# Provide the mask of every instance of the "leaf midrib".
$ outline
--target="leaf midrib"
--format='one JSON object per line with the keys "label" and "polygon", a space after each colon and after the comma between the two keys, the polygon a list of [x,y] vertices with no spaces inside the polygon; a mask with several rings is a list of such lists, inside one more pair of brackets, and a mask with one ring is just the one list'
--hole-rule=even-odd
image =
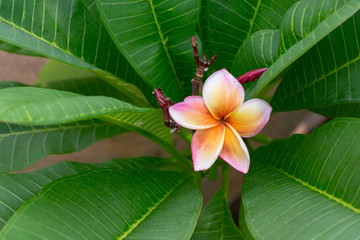
{"label": "leaf midrib", "polygon": [[161,30],[160,25],[158,21],[153,3],[153,0],[148,0],[150,5],[151,10],[153,15],[156,26],[158,30],[158,32],[166,54],[168,58],[169,62],[170,65],[174,74],[179,87],[183,92],[183,88],[181,84],[178,76],[176,71],[172,60],[167,48],[165,39],[164,38],[163,34]]}
{"label": "leaf midrib", "polygon": [[[10,105],[2,111],[1,111],[0,115],[4,112],[6,112],[9,108],[22,106],[20,107],[25,107],[28,105],[36,104],[40,104],[44,102],[48,103],[51,102],[58,101],[62,101],[70,99],[83,98],[99,97],[110,98],[116,100],[120,102],[120,100],[111,97],[101,96],[86,96],[78,94],[76,95],[78,96],[59,96],[48,99],[42,99],[33,101],[23,102],[17,102]],[[125,105],[130,105],[124,102],[123,101],[124,105],[120,106],[117,106],[113,105],[116,107],[122,107]],[[88,100],[83,100],[85,104]],[[133,109],[136,109],[135,105]],[[0,100],[4,100],[2,99],[0,98]]]}
{"label": "leaf midrib", "polygon": [[115,124],[126,129],[130,131],[133,131],[149,139],[154,142],[162,148],[172,157],[178,161],[182,163],[186,162],[186,166],[189,170],[193,171],[192,163],[185,157],[179,153],[173,145],[174,144],[170,143],[159,136],[159,135],[155,134],[147,129],[140,127],[134,125],[130,123],[120,121],[113,117],[104,115],[106,116],[103,116],[98,118],[102,120],[110,123]]}
{"label": "leaf midrib", "polygon": [[251,35],[253,25],[257,16],[257,14],[261,4],[261,0],[259,0],[257,1],[257,5],[254,9],[254,14],[252,18],[250,19],[249,24],[250,22],[249,30],[247,34],[247,35],[246,39],[249,38],[250,34]]}
{"label": "leaf midrib", "polygon": [[308,188],[334,201],[353,211],[358,214],[360,213],[360,209],[359,209],[355,207],[349,203],[345,202],[341,199],[334,196],[328,193],[309,184],[305,182],[300,179],[295,177],[284,171],[283,170],[270,165],[268,165],[272,168],[283,174],[299,183]]}
{"label": "leaf midrib", "polygon": [[[82,58],[75,55],[71,52],[66,49],[61,48],[54,43],[52,43],[49,41],[43,38],[42,38],[35,34],[7,20],[0,16],[0,21],[2,21],[8,24],[17,29],[26,33],[43,42],[57,49],[66,53],[71,56],[76,58],[82,61],[83,63],[88,65],[95,69],[99,69],[93,64],[88,62],[85,62]],[[43,53],[40,53],[36,52],[36,53],[41,54]],[[36,51],[32,50],[30,51],[34,51],[34,52]],[[82,66],[85,67],[87,66]]]}
{"label": "leaf midrib", "polygon": [[[258,84],[254,85],[254,87],[251,91],[251,98],[258,96],[261,91],[265,89],[269,82],[276,78],[284,69],[293,63],[303,55],[306,51],[302,54],[296,54],[284,67],[283,65],[289,60],[285,59],[284,61],[285,56],[289,55],[289,50],[301,45],[301,50],[309,50],[325,37],[328,34],[322,34],[321,37],[313,42],[311,39],[311,44],[305,47],[300,44],[303,44],[305,39],[308,39],[311,34],[314,35],[313,32],[320,32],[320,30],[328,21],[339,17],[338,13],[344,9],[353,9],[359,10],[360,0],[353,0],[348,2],[343,6],[335,11],[331,16],[321,22],[304,38],[292,45],[285,53],[278,57],[274,63],[269,68],[258,80]],[[328,32],[332,31],[348,19],[354,14],[355,10],[353,10],[353,14],[344,18],[341,22],[337,22],[337,24],[331,26]],[[274,65],[280,69],[274,69],[273,71]],[[280,65],[279,68],[276,64]],[[352,5],[355,5],[354,9]],[[281,65],[279,64],[281,60]],[[344,16],[339,16],[342,17]]]}
{"label": "leaf midrib", "polygon": [[119,240],[121,240],[125,238],[139,225],[152,213],[155,209],[171,195],[181,184],[183,184],[186,179],[183,179],[167,193],[165,194],[163,198],[159,200],[156,204],[153,205],[153,207],[149,208],[147,213],[144,214],[143,217],[135,221],[135,223],[131,225],[129,229],[116,239]]}
{"label": "leaf midrib", "polygon": [[83,125],[77,125],[69,127],[61,127],[57,128],[51,127],[53,128],[36,129],[23,131],[20,132],[16,131],[12,131],[11,133],[7,134],[0,134],[0,138],[6,137],[23,135],[30,134],[36,134],[44,132],[51,132],[68,130],[77,129],[81,129],[93,127],[97,127],[110,126],[110,124],[103,123],[105,124]]}
{"label": "leaf midrib", "polygon": [[[35,101],[31,101],[23,103],[24,102],[19,102],[9,105],[4,109],[0,112],[0,116],[4,116],[2,115],[7,112],[9,109],[13,108],[22,107],[25,112],[26,112],[27,116],[27,117],[31,122],[32,118],[31,113],[27,111],[26,107],[29,105],[33,105],[37,103],[41,103],[45,102],[49,103],[50,101],[53,102],[54,102],[55,99],[59,99],[59,98],[63,100],[64,98],[65,100],[69,99],[85,97],[80,95],[81,96],[64,97],[54,98],[41,100]],[[93,109],[94,113],[98,113],[101,111],[94,111]],[[109,110],[112,111],[113,109]],[[2,100],[1,98],[0,100]]]}
{"label": "leaf midrib", "polygon": [[250,19],[249,20],[249,30],[248,30],[246,38],[242,40],[241,44],[240,45],[237,50],[237,52],[233,57],[232,64],[230,69],[232,69],[234,68],[236,55],[238,55],[242,47],[244,46],[245,40],[249,38],[252,32],[252,28],[258,13],[258,11],[261,5],[261,0],[258,0],[257,2],[257,6],[253,8],[254,10],[254,14],[252,18]]}
{"label": "leaf midrib", "polygon": [[292,93],[288,96],[284,98],[282,98],[282,101],[286,100],[284,99],[288,99],[292,96],[294,96],[299,93],[304,91],[305,88],[312,86],[318,82],[325,79],[326,78],[333,74],[334,74],[339,71],[360,60],[360,53],[356,58],[350,61],[345,62],[345,63],[337,68],[334,69],[326,74],[323,75],[317,79],[316,79],[308,84],[302,86],[302,88],[294,92],[290,92]]}

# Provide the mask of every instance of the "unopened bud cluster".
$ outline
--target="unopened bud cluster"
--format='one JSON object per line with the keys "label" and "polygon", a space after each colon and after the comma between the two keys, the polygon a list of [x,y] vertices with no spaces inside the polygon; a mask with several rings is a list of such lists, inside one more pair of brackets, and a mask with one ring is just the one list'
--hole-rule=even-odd
{"label": "unopened bud cluster", "polygon": [[156,88],[153,93],[157,101],[160,108],[162,109],[163,113],[164,122],[165,126],[169,127],[171,133],[175,133],[179,132],[182,128],[181,126],[177,124],[174,120],[172,120],[170,115],[169,112],[169,107],[175,103],[169,98],[164,96],[161,87]]}

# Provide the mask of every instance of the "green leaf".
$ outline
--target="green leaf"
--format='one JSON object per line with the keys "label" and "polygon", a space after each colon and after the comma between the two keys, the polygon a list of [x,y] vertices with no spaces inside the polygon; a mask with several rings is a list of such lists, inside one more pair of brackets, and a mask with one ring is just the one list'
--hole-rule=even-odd
{"label": "green leaf", "polygon": [[276,111],[287,111],[307,108],[325,115],[329,117],[346,116],[360,116],[360,79],[358,72],[360,65],[360,43],[358,39],[360,38],[360,14],[359,12],[352,17],[312,48],[308,52],[295,62],[286,74],[275,94],[271,103]]}
{"label": "green leaf", "polygon": [[[156,108],[160,108],[157,101],[153,94],[153,89],[148,86],[141,85],[142,81],[137,83],[141,88],[139,89],[136,85],[122,81],[121,81],[112,75],[107,73],[103,71],[99,71],[93,70],[93,72],[97,77],[106,82],[118,91],[118,95],[120,95],[122,99],[119,99],[133,104],[140,107],[147,107],[151,106]],[[138,76],[134,76],[134,80],[138,78]],[[148,89],[150,91],[144,91],[144,90]]]}
{"label": "green leaf", "polygon": [[[64,2],[60,3],[54,0],[41,0],[36,2],[6,1],[1,2],[0,21],[0,37],[3,41],[8,42],[45,55],[74,65],[91,68],[93,64],[100,64],[97,67],[106,69],[108,53],[111,49],[111,41],[104,28],[89,14],[85,6],[79,1]],[[99,44],[101,35],[103,38],[101,44]],[[86,60],[88,63],[84,62],[82,59]],[[116,48],[112,49],[116,52]]]}
{"label": "green leaf", "polygon": [[231,213],[226,200],[224,196],[224,188],[221,188],[212,198],[209,202],[205,207],[199,218],[193,235],[191,239],[194,240],[198,240],[205,239],[203,240],[234,239],[244,239],[239,230],[234,223],[232,219]]}
{"label": "green leaf", "polygon": [[268,67],[275,63],[276,59],[280,57],[280,44],[281,34],[279,30],[269,29],[265,29],[267,30],[262,30],[255,33],[245,40],[238,52],[236,56],[237,56],[232,67],[232,71],[234,71],[235,76],[240,75],[247,72],[252,70],[261,68]]}
{"label": "green leaf", "polygon": [[132,113],[110,114],[100,117],[104,120],[120,126],[129,130],[129,131],[133,131],[146,137],[157,144],[170,154],[174,158],[181,162],[189,171],[193,171],[193,169],[191,161],[177,151],[177,150],[174,146],[172,136],[169,128],[165,127],[163,120],[163,115],[161,110],[154,110],[154,111],[143,113]]}
{"label": "green leaf", "polygon": [[60,1],[54,0],[20,1],[10,0],[8,1],[2,1],[0,7],[0,40],[8,43],[75,66],[96,70],[104,70],[125,81],[134,84],[145,92],[145,96],[150,100],[152,90],[136,73],[116,47],[99,18],[94,12],[94,7],[89,0]]}
{"label": "green leaf", "polygon": [[255,239],[251,233],[246,222],[245,215],[245,210],[244,205],[242,200],[239,212],[239,229],[241,233],[242,234],[244,239],[253,240]]}
{"label": "green leaf", "polygon": [[194,34],[199,15],[199,0],[174,1],[156,0],[127,2],[110,0],[96,0],[99,11],[104,23],[117,46],[143,79],[153,88],[161,86],[166,96],[170,97],[175,101],[183,101],[183,89],[187,95],[191,93],[191,80],[194,76],[195,66],[192,53],[191,38]]}
{"label": "green leaf", "polygon": [[15,87],[20,87],[29,86],[24,84],[23,83],[11,81],[0,81],[0,89],[10,88]]}
{"label": "green leaf", "polygon": [[0,41],[0,51],[4,51],[17,54],[23,55],[34,56],[41,57],[41,55],[31,51],[15,46],[3,41]]}
{"label": "green leaf", "polygon": [[[138,131],[143,130],[144,132],[148,132],[148,134],[155,135],[160,139],[171,144],[173,143],[172,136],[170,133],[170,129],[165,126],[164,123],[162,111],[160,110],[154,110],[144,113],[119,113],[109,114],[102,116],[102,119],[113,123],[122,125],[130,130]],[[132,129],[136,128],[140,130]]]}
{"label": "green leaf", "polygon": [[18,124],[37,125],[59,124],[68,122],[94,118],[99,118],[140,134],[150,139],[166,150],[172,156],[177,159],[181,159],[191,167],[191,163],[175,149],[169,128],[165,127],[161,110],[154,110],[147,108],[139,108],[112,98],[101,96],[94,96],[88,97],[69,92],[47,89],[25,87],[20,88],[9,88],[0,90],[0,120],[6,122],[13,122]]}
{"label": "green leaf", "polygon": [[68,176],[95,169],[107,168],[126,169],[157,168],[160,164],[165,163],[167,159],[152,157],[138,157],[140,158],[119,159],[111,160],[103,163],[93,164],[88,164],[73,162],[62,162],[33,172],[12,174],[0,174],[0,231],[8,220],[22,204],[39,193],[45,185],[46,185],[57,179]]}
{"label": "green leaf", "polygon": [[151,237],[155,239],[167,238],[172,239],[189,239],[194,228],[201,208],[201,195],[193,178],[185,175],[172,172],[164,172],[151,170],[121,171],[114,169],[100,169],[70,177],[60,179],[48,185],[38,195],[24,204],[7,223],[0,235],[2,239],[109,239],[135,238],[140,239]]}
{"label": "green leaf", "polygon": [[200,21],[200,35],[203,42],[204,48],[206,55],[211,56],[215,54],[218,56],[214,64],[216,69],[224,68],[231,69],[237,53],[244,42],[251,34],[264,29],[279,29],[282,19],[286,12],[297,0],[264,0],[260,1],[256,0],[244,1],[220,0],[202,0],[202,9]]}
{"label": "green leaf", "polygon": [[125,129],[100,120],[95,119],[60,125],[30,126],[17,125],[17,124],[0,123],[0,172],[9,172],[22,169],[31,165],[46,156],[54,154],[62,154],[76,152],[102,139],[113,137],[126,131]]}
{"label": "green leaf", "polygon": [[102,75],[113,81],[113,85],[111,85],[106,82],[93,73],[86,69],[81,69],[52,60],[49,60],[44,66],[41,71],[35,84],[41,87],[73,92],[88,96],[106,96],[116,98],[140,107],[151,107],[141,91],[137,87],[132,84],[126,83],[104,72]]}
{"label": "green leaf", "polygon": [[59,62],[55,60],[50,60],[46,63],[45,63],[40,72],[37,79],[34,84],[36,86],[46,87],[48,83],[49,84],[53,82],[71,79],[73,80],[86,78],[90,78],[95,77],[88,69],[79,68],[63,63]]}
{"label": "green leaf", "polygon": [[41,125],[48,124],[57,124],[88,119],[111,113],[128,112],[146,112],[152,110],[147,108],[139,108],[132,105],[113,98],[102,96],[84,96],[74,93],[50,89],[45,89],[30,87],[23,87],[19,88],[8,88],[0,90],[0,120],[6,122],[21,124]]}
{"label": "green leaf", "polygon": [[246,98],[249,99],[267,92],[269,89],[265,87],[273,80],[278,77],[282,72],[310,49],[318,42],[352,16],[360,9],[360,0],[349,0],[340,2],[336,1],[329,1],[325,0],[313,1],[299,1],[289,9],[283,18],[280,30],[268,30],[264,32],[260,32],[246,40],[239,50],[232,67],[231,72],[236,76],[240,75],[250,70],[260,67],[270,67],[255,83],[250,85],[247,90]]}
{"label": "green leaf", "polygon": [[81,0],[82,2],[89,11],[98,19],[100,19],[100,16],[97,9],[95,0]]}
{"label": "green leaf", "polygon": [[308,136],[296,135],[288,139],[273,142],[268,145],[255,150],[251,156],[252,160],[250,170],[246,177],[243,192],[243,199],[248,227],[256,239],[356,239],[360,234],[360,160],[360,119],[350,118],[338,118],[318,128]]}

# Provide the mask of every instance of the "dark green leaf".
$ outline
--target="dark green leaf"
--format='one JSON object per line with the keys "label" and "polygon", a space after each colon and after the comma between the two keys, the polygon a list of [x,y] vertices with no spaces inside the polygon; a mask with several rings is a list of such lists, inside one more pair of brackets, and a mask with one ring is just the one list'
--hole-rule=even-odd
{"label": "dark green leaf", "polygon": [[20,88],[9,88],[0,90],[0,121],[12,122],[20,124],[42,125],[45,124],[58,124],[73,121],[94,118],[99,118],[143,135],[158,144],[170,153],[173,157],[186,160],[174,147],[169,128],[165,127],[161,110],[154,110],[147,108],[139,108],[116,99],[102,96],[84,96],[74,93],[48,89],[25,87]]}
{"label": "dark green leaf", "polygon": [[34,56],[41,57],[41,55],[31,51],[15,46],[3,41],[0,41],[0,50],[12,53],[23,55]]}
{"label": "dark green leaf", "polygon": [[180,101],[184,99],[183,90],[189,95],[191,91],[191,80],[194,76],[195,66],[193,58],[191,42],[191,36],[194,35],[195,27],[198,21],[199,13],[199,0],[176,0],[171,1],[161,0],[137,1],[128,2],[108,0],[96,0],[100,14],[104,23],[117,46],[143,79],[153,88],[161,86],[166,96],[170,97],[175,101]]}
{"label": "dark green leaf", "polygon": [[[99,71],[93,70],[92,72],[99,78],[106,82],[116,89],[122,97],[124,101],[131,103],[137,106],[151,106],[156,108],[160,108],[159,107],[158,103],[153,95],[153,90],[147,86],[143,86],[141,82],[137,82],[141,88],[139,89],[136,85],[122,81],[114,77],[114,76],[103,71]],[[139,77],[134,76],[135,81]],[[147,88],[150,91],[146,91]]]}
{"label": "dark green leaf", "polygon": [[23,83],[11,81],[0,81],[0,89],[10,88],[15,87],[20,87],[29,86],[24,84]]}
{"label": "dark green leaf", "polygon": [[242,234],[244,239],[250,240],[254,240],[255,239],[251,233],[246,222],[245,215],[246,215],[244,205],[242,201],[241,202],[241,203],[239,215],[239,229],[241,233]]}
{"label": "dark green leaf", "polygon": [[317,1],[308,1],[299,1],[289,9],[283,18],[280,29],[261,32],[247,39],[239,50],[232,67],[231,72],[236,76],[240,75],[250,70],[261,67],[269,67],[269,69],[253,84],[248,88],[246,98],[249,99],[268,91],[266,87],[272,80],[279,76],[282,72],[310,49],[323,38],[356,13],[360,8],[360,0],[349,0],[340,2],[336,1],[321,0]]}
{"label": "dark green leaf", "polygon": [[250,36],[243,44],[239,50],[237,56],[241,56],[241,60],[240,58],[235,59],[234,65],[232,69],[235,71],[236,76],[247,72],[252,70],[266,67],[270,67],[276,60],[280,55],[280,41],[281,35],[279,30],[268,29],[270,30],[262,30],[255,33]]}
{"label": "dark green leaf", "polygon": [[251,156],[252,162],[244,184],[243,196],[247,225],[255,238],[264,239],[357,239],[360,235],[360,151],[360,119],[350,118],[340,118],[332,121],[315,130],[311,135],[297,135],[285,140],[276,141],[255,151]]}
{"label": "dark green leaf", "polygon": [[61,154],[75,152],[84,148],[101,139],[113,137],[126,131],[125,129],[100,120],[88,120],[68,124],[58,125],[36,126],[25,126],[14,124],[0,123],[0,172],[9,172],[25,168],[36,162],[46,156],[53,154]]}
{"label": "dark green leaf", "polygon": [[100,169],[55,181],[43,189],[40,194],[24,204],[7,223],[1,233],[1,238],[12,239],[120,239],[129,238],[145,239],[150,236],[154,239],[189,239],[194,228],[201,208],[201,195],[193,178],[178,173],[149,170],[127,171],[121,171],[114,169]]}
{"label": "dark green leaf", "polygon": [[22,124],[40,125],[49,124],[57,124],[88,119],[111,113],[128,112],[146,112],[152,110],[147,108],[139,108],[132,105],[113,98],[102,96],[84,96],[74,93],[50,89],[45,89],[30,87],[23,87],[19,88],[9,88],[0,90],[0,120],[6,122]]}
{"label": "dark green leaf", "polygon": [[96,70],[102,69],[127,82],[132,83],[144,91],[145,95],[148,99],[152,98],[151,94],[152,90],[136,73],[126,60],[117,49],[99,18],[94,12],[94,7],[89,0],[75,0],[71,1],[45,0],[21,1],[9,0],[0,2],[0,40],[19,47],[24,48],[59,61],[80,67]]}
{"label": "dark green leaf", "polygon": [[62,162],[33,172],[13,174],[0,174],[0,228],[1,230],[8,220],[23,203],[32,197],[36,196],[42,189],[46,185],[59,178],[76,174],[90,170],[95,169],[107,168],[126,169],[153,168],[165,163],[167,159],[151,157],[138,157],[140,158],[117,159],[97,164],[88,164],[72,162]]}
{"label": "dark green leaf", "polygon": [[102,76],[107,76],[107,78],[112,80],[113,85],[111,85],[106,82],[93,73],[86,69],[81,69],[52,60],[50,60],[43,67],[35,84],[42,87],[74,92],[87,96],[106,96],[116,98],[140,107],[149,107],[150,105],[140,90],[132,84],[126,83],[109,75],[107,75],[103,72]]}
{"label": "dark green leaf", "polygon": [[111,114],[106,115],[100,118],[106,121],[116,124],[131,131],[133,131],[146,137],[157,144],[170,154],[172,157],[185,163],[189,170],[192,170],[192,163],[184,156],[177,151],[173,144],[172,136],[169,128],[165,127],[163,120],[163,115],[161,110],[154,110],[154,111],[143,113],[133,113]]}
{"label": "dark green leaf", "polygon": [[215,65],[215,69],[225,68],[230,69],[232,66],[237,53],[244,42],[251,34],[263,29],[279,29],[283,18],[286,12],[297,0],[264,0],[260,1],[256,0],[241,1],[225,0],[202,0],[202,9],[200,23],[200,34],[203,41],[205,53],[209,56],[216,54],[218,55]]}
{"label": "dark green leaf", "polygon": [[212,198],[209,202],[205,207],[199,218],[193,235],[191,239],[194,240],[209,240],[230,239],[239,240],[244,239],[239,230],[234,223],[232,219],[231,213],[229,209],[228,204],[224,196],[224,188],[221,188]]}
{"label": "dark green leaf", "polygon": [[287,111],[307,108],[323,114],[329,117],[346,116],[360,116],[360,77],[359,73],[360,61],[360,13],[358,12],[316,45],[292,65],[282,81],[271,103],[275,110],[280,111]]}
{"label": "dark green leaf", "polygon": [[97,9],[95,0],[81,0],[82,2],[89,11],[98,19],[100,19],[100,16]]}
{"label": "dark green leaf", "polygon": [[138,131],[132,128],[136,128],[145,132],[148,132],[148,134],[154,135],[158,138],[164,141],[172,144],[173,140],[172,141],[172,136],[170,133],[170,129],[164,125],[163,115],[161,110],[155,110],[144,113],[129,113],[111,114],[105,115],[101,118],[115,124],[123,124],[124,127],[128,127],[131,130]]}

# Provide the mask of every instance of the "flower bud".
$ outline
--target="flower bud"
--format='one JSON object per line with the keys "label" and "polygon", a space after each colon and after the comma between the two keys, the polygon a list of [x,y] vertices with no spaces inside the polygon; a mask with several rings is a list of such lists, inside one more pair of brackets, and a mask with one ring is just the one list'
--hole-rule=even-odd
{"label": "flower bud", "polygon": [[243,75],[242,75],[236,79],[242,84],[243,84],[257,80],[267,69],[268,68],[259,68],[261,69],[256,69],[248,72]]}

